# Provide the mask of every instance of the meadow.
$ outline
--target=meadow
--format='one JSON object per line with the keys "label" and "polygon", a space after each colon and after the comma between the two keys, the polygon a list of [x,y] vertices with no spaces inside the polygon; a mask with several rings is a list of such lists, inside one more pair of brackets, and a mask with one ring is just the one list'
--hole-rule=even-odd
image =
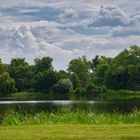
{"label": "meadow", "polygon": [[116,125],[43,125],[15,126],[0,126],[0,140],[138,140],[140,139],[140,135],[139,131],[140,129],[140,125],[138,124],[120,124]]}

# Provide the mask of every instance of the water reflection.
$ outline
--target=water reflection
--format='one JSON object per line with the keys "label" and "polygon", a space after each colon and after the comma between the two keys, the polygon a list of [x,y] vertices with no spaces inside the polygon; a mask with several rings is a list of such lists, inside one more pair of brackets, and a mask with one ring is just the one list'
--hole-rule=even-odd
{"label": "water reflection", "polygon": [[60,101],[56,100],[58,101],[0,101],[0,122],[2,121],[6,113],[12,110],[13,111],[23,113],[33,113],[31,114],[37,113],[42,111],[49,112],[56,112],[62,110],[77,111],[84,111],[97,113],[110,112],[114,112],[128,113],[132,111],[136,108],[140,109],[140,102],[136,101],[126,102],[127,101],[115,102],[105,102],[87,101]]}
{"label": "water reflection", "polygon": [[31,112],[48,111],[46,112],[58,111],[63,108],[65,108],[71,110],[75,110],[90,111],[97,113],[104,112],[110,112],[114,111],[123,112],[131,112],[135,107],[140,108],[140,102],[136,101],[128,102],[124,101],[118,102],[105,102],[87,101],[51,101],[47,101],[44,100],[40,101],[0,101],[0,115],[2,115],[6,112],[10,110],[18,111],[23,112]]}

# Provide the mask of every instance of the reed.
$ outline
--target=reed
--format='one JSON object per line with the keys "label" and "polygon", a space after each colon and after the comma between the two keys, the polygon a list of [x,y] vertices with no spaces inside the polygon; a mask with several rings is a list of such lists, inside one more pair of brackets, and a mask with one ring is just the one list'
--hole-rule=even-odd
{"label": "reed", "polygon": [[40,124],[38,125],[45,124],[102,124],[140,124],[140,110],[136,109],[134,111],[128,114],[118,113],[119,112],[107,113],[101,113],[101,114],[89,112],[79,111],[67,111],[65,110],[51,113],[47,112],[43,112],[31,114],[25,113],[20,113],[12,111],[6,114],[1,124],[2,125],[35,125]]}

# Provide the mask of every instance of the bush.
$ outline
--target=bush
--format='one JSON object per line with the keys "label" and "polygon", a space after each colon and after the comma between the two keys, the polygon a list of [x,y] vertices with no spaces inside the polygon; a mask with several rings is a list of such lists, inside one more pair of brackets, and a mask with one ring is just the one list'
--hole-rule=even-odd
{"label": "bush", "polygon": [[92,83],[89,83],[86,88],[86,92],[89,93],[99,93],[100,91],[100,87],[99,87]]}
{"label": "bush", "polygon": [[80,86],[81,87],[77,87],[75,90],[75,94],[77,94],[81,95],[85,94],[86,90],[85,88]]}
{"label": "bush", "polygon": [[78,87],[74,90],[74,96],[73,94],[74,98],[79,99],[83,99],[81,100],[85,99],[86,95],[85,97],[86,91],[87,90],[83,87],[80,86]]}
{"label": "bush", "polygon": [[98,86],[93,83],[89,83],[86,88],[86,92],[89,93],[96,93],[94,94],[98,93],[105,92],[107,91],[107,88],[104,86]]}
{"label": "bush", "polygon": [[54,98],[57,99],[61,99],[66,100],[64,99],[69,99],[69,92],[70,94],[73,90],[73,85],[71,81],[69,80],[71,79],[60,79],[56,85],[54,87],[54,91],[53,100]]}
{"label": "bush", "polygon": [[68,93],[72,91],[73,91],[73,85],[71,81],[69,80],[71,79],[60,79],[56,85],[55,86],[55,91],[57,92],[64,93]]}

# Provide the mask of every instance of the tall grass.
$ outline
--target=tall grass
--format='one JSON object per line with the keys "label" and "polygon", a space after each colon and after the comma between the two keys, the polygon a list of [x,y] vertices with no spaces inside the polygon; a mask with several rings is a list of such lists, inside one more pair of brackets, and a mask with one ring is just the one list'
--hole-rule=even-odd
{"label": "tall grass", "polygon": [[28,125],[47,124],[140,124],[140,110],[136,109],[131,113],[127,114],[117,113],[118,112],[110,113],[105,113],[97,114],[89,112],[79,111],[62,111],[51,113],[46,112],[42,112],[34,114],[30,114],[26,113],[25,114],[12,111],[6,114],[1,124],[2,125]]}

